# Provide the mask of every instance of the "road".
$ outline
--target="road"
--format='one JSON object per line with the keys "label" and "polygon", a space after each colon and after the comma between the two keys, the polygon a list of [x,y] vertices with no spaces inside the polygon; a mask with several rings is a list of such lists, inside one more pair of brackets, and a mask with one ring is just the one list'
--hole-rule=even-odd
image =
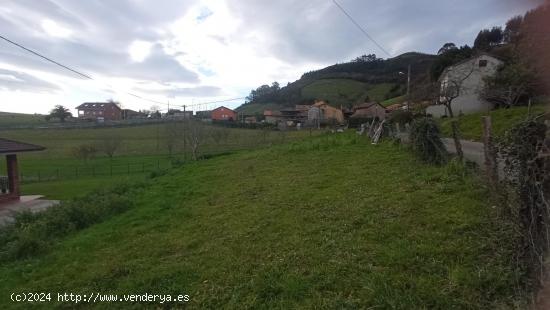
{"label": "road", "polygon": [[[483,143],[465,140],[461,140],[462,148],[464,154],[464,158],[469,161],[475,162],[482,170],[484,167],[484,147]],[[449,138],[442,138],[442,142],[449,153],[454,153],[455,155],[456,151],[453,139]],[[409,137],[408,133],[399,133],[398,135],[402,142],[409,143]]]}
{"label": "road", "polygon": [[[484,147],[483,143],[470,141],[466,140],[461,140],[462,148],[464,154],[464,158],[470,161],[474,162],[479,165],[480,168],[484,168]],[[448,152],[455,154],[456,152],[455,146],[453,140],[449,138],[443,138],[442,140]]]}

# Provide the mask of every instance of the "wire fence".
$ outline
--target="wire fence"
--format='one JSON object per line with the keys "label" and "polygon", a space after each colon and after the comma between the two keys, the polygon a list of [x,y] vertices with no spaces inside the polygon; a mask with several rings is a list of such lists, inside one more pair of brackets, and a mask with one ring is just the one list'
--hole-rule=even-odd
{"label": "wire fence", "polygon": [[21,170],[19,176],[20,183],[29,183],[75,179],[101,177],[110,177],[126,175],[150,173],[156,171],[170,169],[175,165],[171,160],[159,160],[155,161],[143,162],[123,163],[115,164],[111,163],[105,164],[94,164],[66,167],[47,167],[43,169],[34,169],[30,171]]}

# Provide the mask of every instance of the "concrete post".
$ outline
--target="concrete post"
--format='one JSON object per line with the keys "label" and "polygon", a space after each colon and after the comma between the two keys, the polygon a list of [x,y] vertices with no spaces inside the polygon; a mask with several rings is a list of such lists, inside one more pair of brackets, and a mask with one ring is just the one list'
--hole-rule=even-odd
{"label": "concrete post", "polygon": [[498,170],[496,156],[494,147],[492,139],[492,125],[490,116],[482,116],[483,128],[483,134],[484,152],[486,171],[489,183],[492,189],[495,190],[498,183]]}
{"label": "concrete post", "polygon": [[15,154],[9,154],[11,155],[6,155],[7,167],[8,178],[9,186],[9,191],[11,196],[18,197],[20,196],[19,178],[17,158]]}

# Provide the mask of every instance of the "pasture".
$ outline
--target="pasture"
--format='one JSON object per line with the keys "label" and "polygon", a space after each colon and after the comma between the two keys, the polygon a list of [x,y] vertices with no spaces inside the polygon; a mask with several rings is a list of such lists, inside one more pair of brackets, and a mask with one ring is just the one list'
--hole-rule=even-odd
{"label": "pasture", "polygon": [[[184,142],[182,125],[177,123],[160,124],[125,127],[70,129],[36,129],[4,130],[0,131],[0,137],[46,146],[46,151],[31,153],[23,153],[18,156],[21,176],[23,182],[22,189],[24,194],[40,194],[52,198],[63,199],[70,198],[71,193],[82,193],[97,187],[97,185],[109,184],[119,179],[135,178],[140,179],[152,172],[170,169],[174,162],[190,161],[192,157],[190,145]],[[235,129],[208,125],[204,125],[205,130],[198,147],[199,156],[210,156],[222,153],[258,148],[281,143],[296,141],[319,132],[295,131],[284,132],[268,130]],[[76,148],[83,146],[94,146],[96,152],[86,159],[78,158],[74,153]],[[103,143],[116,140],[117,148],[112,159],[103,150]],[[0,174],[5,174],[5,160],[2,156],[0,160]],[[98,183],[98,178],[104,181]]]}
{"label": "pasture", "polygon": [[[27,219],[24,231],[7,232],[0,248],[4,258],[0,268],[0,291],[27,291],[31,282],[33,290],[51,292],[96,292],[114,294],[151,292],[163,294],[190,294],[190,303],[149,304],[150,307],[296,309],[300,308],[405,309],[496,309],[513,308],[518,293],[514,289],[518,276],[513,267],[510,232],[494,221],[486,190],[473,174],[459,173],[456,166],[433,167],[419,162],[405,148],[389,143],[371,145],[369,140],[351,133],[318,137],[257,150],[246,151],[187,164],[133,189],[91,196],[91,204],[82,199],[67,206],[70,213],[60,211],[36,220]],[[27,308],[28,304],[11,302],[6,298],[0,300],[0,307]],[[103,205],[124,206],[120,211],[104,209]],[[112,303],[110,307],[128,307],[127,303]],[[48,231],[54,238],[43,239],[44,231]]]}

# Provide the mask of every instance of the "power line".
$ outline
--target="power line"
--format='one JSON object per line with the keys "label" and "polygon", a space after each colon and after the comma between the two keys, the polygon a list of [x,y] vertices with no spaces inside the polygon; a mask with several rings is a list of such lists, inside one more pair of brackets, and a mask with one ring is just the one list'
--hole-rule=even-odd
{"label": "power line", "polygon": [[92,80],[94,79],[90,76],[80,72],[51,59],[36,52],[26,47],[8,39],[0,34],[0,38],[16,46],[33,54],[50,62],[54,64],[72,72],[78,75],[88,79]]}
{"label": "power line", "polygon": [[195,104],[187,105],[180,105],[180,107],[184,107],[182,106],[189,107],[200,106],[217,103],[227,102],[231,101],[238,100],[246,99],[246,97],[241,97],[237,98],[233,98],[229,99],[221,100],[206,102],[199,103]]}
{"label": "power line", "polygon": [[[16,46],[30,53],[56,65],[72,72],[78,75],[87,79],[97,81],[97,80],[87,74],[85,74],[60,63],[33,50],[11,40],[1,35],[0,34],[0,38],[7,42]],[[136,94],[125,91],[124,93],[137,98],[154,103],[160,104],[164,104],[166,103],[155,100],[143,97]],[[116,90],[113,87],[106,83],[103,83],[107,86],[112,90]]]}
{"label": "power line", "polygon": [[370,40],[382,51],[389,57],[394,57],[385,49],[371,36],[370,36],[364,28],[356,22],[350,14],[335,0],[332,0],[335,5],[339,8],[358,29]]}

